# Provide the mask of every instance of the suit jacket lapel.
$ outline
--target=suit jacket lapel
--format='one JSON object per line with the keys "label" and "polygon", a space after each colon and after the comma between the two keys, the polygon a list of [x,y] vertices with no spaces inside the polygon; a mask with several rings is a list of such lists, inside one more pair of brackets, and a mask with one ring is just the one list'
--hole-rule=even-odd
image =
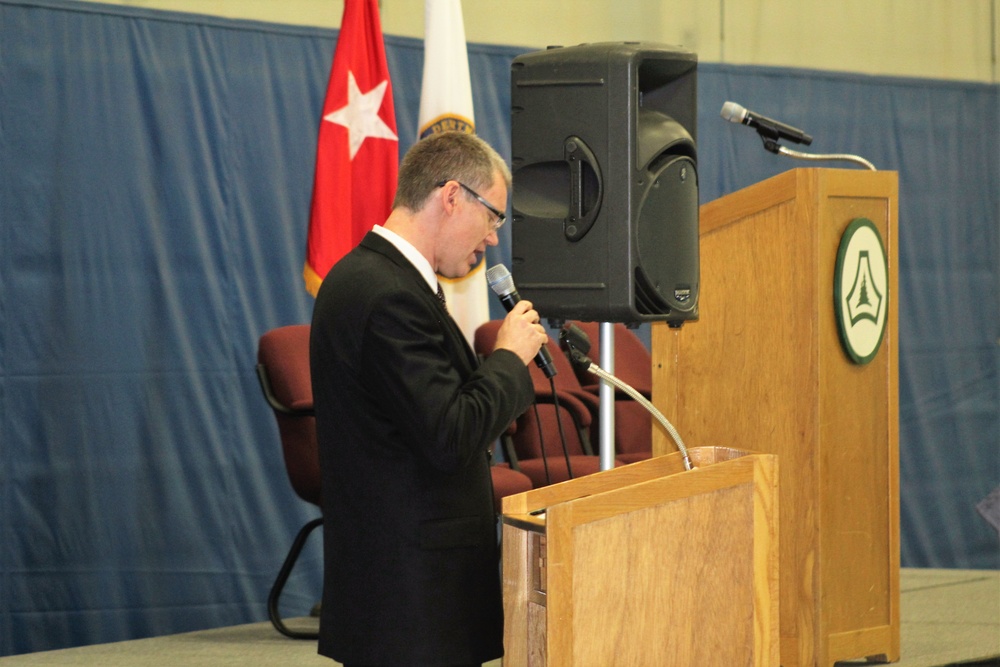
{"label": "suit jacket lapel", "polygon": [[433,302],[433,306],[440,309],[443,316],[442,320],[452,339],[452,343],[462,349],[470,372],[479,366],[479,361],[477,356],[470,346],[465,336],[438,298],[436,293],[429,287],[423,277],[417,269],[394,245],[384,238],[372,232],[368,232],[359,245],[379,254],[400,267],[410,275],[416,284],[420,286],[420,292]]}

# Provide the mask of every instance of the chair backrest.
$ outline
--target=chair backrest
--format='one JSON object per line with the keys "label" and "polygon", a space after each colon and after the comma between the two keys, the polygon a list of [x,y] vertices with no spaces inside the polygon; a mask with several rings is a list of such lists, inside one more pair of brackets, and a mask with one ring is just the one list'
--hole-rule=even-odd
{"label": "chair backrest", "polygon": [[[533,406],[518,418],[516,429],[511,437],[517,457],[523,459],[541,457],[543,443],[547,455],[562,455],[562,436],[565,435],[568,452],[572,455],[588,455],[590,448],[590,429],[593,413],[597,406],[596,398],[581,389],[569,362],[558,348],[558,343],[550,337],[549,346],[557,373],[554,379],[562,423],[561,434],[552,400],[552,393],[549,380],[533,362],[528,365],[534,387],[542,428],[541,435]],[[484,358],[493,352],[501,320],[491,320],[479,326],[474,334],[474,350]]]}
{"label": "chair backrest", "polygon": [[309,324],[285,326],[270,330],[261,336],[258,348],[258,363],[263,365],[267,370],[274,398],[287,409],[294,411],[311,410],[313,404],[309,352],[309,341],[311,328]]}
{"label": "chair backrest", "polygon": [[[613,375],[634,388],[647,398],[651,398],[652,382],[652,359],[650,353],[637,335],[623,324],[615,323],[614,328],[615,367]],[[651,452],[651,416],[646,409],[623,392],[616,391],[615,420],[615,449],[618,454],[645,454]],[[599,363],[600,346],[600,324],[592,322],[572,322],[590,338],[591,346],[589,357]],[[579,372],[580,380],[585,390],[596,393],[600,382],[592,373]]]}
{"label": "chair backrest", "polygon": [[319,505],[321,484],[311,381],[309,351],[310,324],[282,326],[267,332],[259,339],[257,370],[263,392],[274,412],[278,426],[286,469],[290,482],[297,495],[305,501]]}
{"label": "chair backrest", "polygon": [[[623,324],[617,322],[614,326],[614,346],[615,358],[614,375],[618,378],[638,391],[647,398],[651,398],[652,384],[652,355],[638,336]],[[577,326],[589,337],[592,346],[588,356],[596,363],[600,364],[600,324],[593,322],[572,322]],[[581,370],[577,375],[580,385],[589,390],[593,390],[600,382],[596,376]]]}
{"label": "chair backrest", "polygon": [[[549,335],[548,349],[552,356],[556,375],[552,380],[556,387],[556,392],[563,392],[571,394],[584,403],[589,410],[596,411],[598,405],[593,396],[583,390],[570,362],[559,348],[559,343]],[[491,320],[477,327],[474,337],[474,348],[478,355],[487,356],[495,349],[497,333],[502,321],[498,320]],[[551,396],[551,391],[550,381],[534,362],[528,365],[536,395],[543,396]]]}
{"label": "chair backrest", "polygon": [[[555,404],[551,403],[539,403],[527,410],[517,421],[517,430],[511,437],[518,459],[529,459],[541,457],[544,443],[544,452],[549,456],[563,456],[562,442],[565,437],[568,454],[575,456],[586,454],[582,438],[589,437],[589,429],[581,429],[574,417],[574,412],[563,404],[559,404],[559,413],[562,424],[562,432],[556,418]],[[541,420],[541,435],[535,411],[536,406]]]}
{"label": "chair backrest", "polygon": [[480,325],[475,331],[473,344],[474,350],[479,356],[484,357],[489,356],[493,351],[495,347],[498,330],[503,320],[490,320]]}

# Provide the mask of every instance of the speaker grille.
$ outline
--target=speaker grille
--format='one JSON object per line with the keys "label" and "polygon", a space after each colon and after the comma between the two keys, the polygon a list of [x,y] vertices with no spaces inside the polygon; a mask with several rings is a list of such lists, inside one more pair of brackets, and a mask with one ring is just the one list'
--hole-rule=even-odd
{"label": "speaker grille", "polygon": [[679,316],[688,319],[696,314],[698,295],[699,270],[698,233],[698,188],[696,164],[690,156],[677,154],[671,149],[649,163],[657,169],[643,195],[637,220],[637,258],[634,271],[634,308],[643,315],[660,317]]}
{"label": "speaker grille", "polygon": [[642,268],[637,266],[634,272],[635,298],[634,307],[640,314],[648,316],[666,316],[670,314],[671,310],[668,304],[661,298]]}

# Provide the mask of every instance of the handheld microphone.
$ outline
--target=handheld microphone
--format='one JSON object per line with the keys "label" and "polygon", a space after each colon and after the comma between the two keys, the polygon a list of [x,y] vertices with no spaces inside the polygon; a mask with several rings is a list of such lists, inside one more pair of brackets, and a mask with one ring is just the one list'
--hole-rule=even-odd
{"label": "handheld microphone", "polygon": [[[487,269],[486,276],[488,283],[508,312],[521,300],[508,269],[503,264],[498,264]],[[535,363],[540,368],[547,378],[552,378],[557,374],[552,356],[543,343],[535,358]]]}
{"label": "handheld microphone", "polygon": [[801,130],[748,110],[735,102],[728,101],[722,106],[721,117],[732,122],[747,125],[756,129],[761,136],[775,140],[783,138],[793,142],[808,145],[812,144],[813,138]]}

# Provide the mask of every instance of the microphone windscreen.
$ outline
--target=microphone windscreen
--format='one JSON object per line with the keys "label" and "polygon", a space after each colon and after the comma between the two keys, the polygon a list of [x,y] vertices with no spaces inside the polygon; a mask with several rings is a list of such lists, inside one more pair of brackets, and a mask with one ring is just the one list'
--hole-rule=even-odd
{"label": "microphone windscreen", "polygon": [[723,106],[721,112],[722,118],[731,122],[738,123],[742,123],[746,116],[746,109],[740,105],[734,102],[726,101]]}
{"label": "microphone windscreen", "polygon": [[495,294],[502,297],[515,291],[513,279],[507,268],[502,264],[498,264],[487,269],[486,274],[487,281]]}

